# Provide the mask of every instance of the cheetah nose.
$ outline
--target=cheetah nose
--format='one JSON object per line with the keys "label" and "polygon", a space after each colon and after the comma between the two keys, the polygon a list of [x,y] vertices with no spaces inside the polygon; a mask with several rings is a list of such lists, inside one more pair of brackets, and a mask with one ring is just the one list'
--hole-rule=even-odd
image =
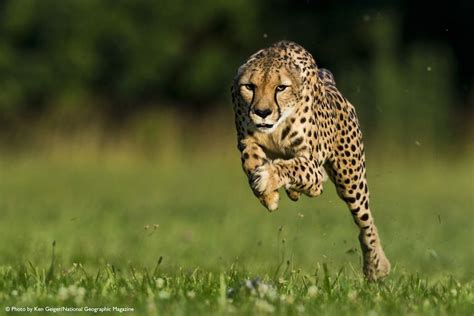
{"label": "cheetah nose", "polygon": [[264,119],[265,118],[271,114],[272,112],[272,110],[270,109],[265,109],[261,110],[259,109],[255,109],[254,112],[255,114]]}

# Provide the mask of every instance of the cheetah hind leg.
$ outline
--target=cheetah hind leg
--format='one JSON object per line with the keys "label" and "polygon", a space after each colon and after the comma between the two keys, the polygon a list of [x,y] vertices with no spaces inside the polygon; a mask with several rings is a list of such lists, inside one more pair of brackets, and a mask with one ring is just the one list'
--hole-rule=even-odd
{"label": "cheetah hind leg", "polygon": [[323,188],[322,183],[328,180],[328,175],[325,169],[321,168],[317,171],[318,175],[318,183],[312,185],[307,189],[298,190],[298,189],[291,187],[289,187],[285,189],[288,196],[292,201],[298,201],[302,193],[310,197],[316,197],[322,194],[323,190]]}

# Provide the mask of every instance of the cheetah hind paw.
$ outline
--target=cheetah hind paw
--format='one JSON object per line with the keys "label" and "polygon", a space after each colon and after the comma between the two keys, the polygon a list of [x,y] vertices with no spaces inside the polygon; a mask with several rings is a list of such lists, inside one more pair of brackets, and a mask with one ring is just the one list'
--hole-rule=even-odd
{"label": "cheetah hind paw", "polygon": [[293,201],[298,201],[301,195],[301,192],[291,189],[286,189],[286,192],[289,198]]}
{"label": "cheetah hind paw", "polygon": [[385,278],[389,274],[391,269],[391,265],[389,261],[381,249],[378,254],[379,258],[376,262],[373,262],[369,259],[364,260],[364,266],[363,270],[366,277],[370,281],[374,281],[379,280]]}

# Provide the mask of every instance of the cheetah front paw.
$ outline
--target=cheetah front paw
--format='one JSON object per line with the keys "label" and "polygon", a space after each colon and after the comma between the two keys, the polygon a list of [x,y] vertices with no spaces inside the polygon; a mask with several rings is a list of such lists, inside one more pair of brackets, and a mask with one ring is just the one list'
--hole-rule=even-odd
{"label": "cheetah front paw", "polygon": [[304,194],[308,196],[309,197],[317,197],[321,195],[323,191],[323,187],[322,184],[314,184],[309,188],[304,191]]}
{"label": "cheetah front paw", "polygon": [[252,175],[251,184],[252,188],[256,194],[261,195],[275,191],[277,191],[282,185],[277,169],[273,163],[267,163],[263,165],[256,168]]}
{"label": "cheetah front paw", "polygon": [[260,201],[263,206],[268,209],[269,212],[272,212],[278,209],[279,203],[279,195],[278,191],[274,191],[269,193],[258,196],[259,201]]}
{"label": "cheetah front paw", "polygon": [[278,208],[279,196],[278,190],[282,185],[277,171],[275,167],[272,163],[268,163],[257,168],[254,172],[251,179],[251,185],[252,189],[261,202],[269,211],[273,211]]}

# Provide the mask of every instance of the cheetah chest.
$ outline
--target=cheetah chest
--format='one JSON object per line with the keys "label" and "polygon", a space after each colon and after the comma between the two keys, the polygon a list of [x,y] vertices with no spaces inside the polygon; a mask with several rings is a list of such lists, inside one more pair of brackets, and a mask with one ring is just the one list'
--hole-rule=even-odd
{"label": "cheetah chest", "polygon": [[272,159],[290,159],[295,157],[295,140],[299,141],[305,137],[300,126],[293,124],[289,120],[285,122],[271,133],[264,133],[256,132],[254,135],[258,143],[263,149],[268,158]]}

